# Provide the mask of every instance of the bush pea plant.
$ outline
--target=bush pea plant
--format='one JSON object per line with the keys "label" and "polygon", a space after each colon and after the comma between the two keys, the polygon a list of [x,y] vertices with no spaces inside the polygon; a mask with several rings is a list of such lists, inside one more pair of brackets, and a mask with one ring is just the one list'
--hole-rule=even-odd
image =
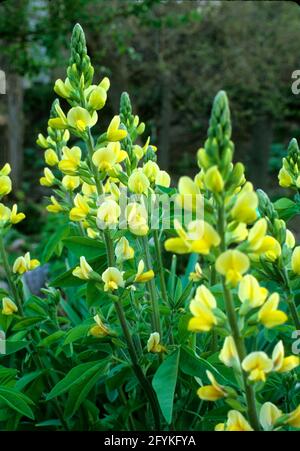
{"label": "bush pea plant", "polygon": [[[46,165],[40,183],[49,189],[48,213],[53,216],[55,232],[49,237],[41,256],[25,254],[12,261],[7,252],[7,239],[10,228],[25,218],[15,205],[8,207],[5,196],[12,190],[8,164],[2,168],[0,178],[0,240],[1,259],[7,282],[7,290],[1,290],[0,326],[2,333],[0,364],[0,425],[3,430],[43,429],[62,430],[212,430],[220,431],[289,430],[300,428],[299,356],[296,337],[300,326],[295,298],[300,288],[300,249],[285,222],[299,212],[300,152],[296,141],[292,139],[279,176],[280,185],[296,190],[295,200],[284,198],[273,204],[263,191],[254,191],[252,184],[245,179],[243,164],[233,162],[234,145],[231,139],[231,124],[228,100],[224,90],[218,93],[213,103],[206,142],[197,152],[199,171],[194,179],[186,176],[179,179],[178,188],[172,188],[169,174],[160,169],[156,161],[156,148],[144,134],[145,126],[133,112],[127,93],[121,95],[119,115],[114,116],[106,130],[101,122],[100,111],[105,105],[110,85],[108,78],[94,81],[94,70],[87,53],[83,30],[76,24],[71,41],[71,55],[65,81],[57,80],[54,89],[60,98],[55,100],[52,106],[46,134],[39,134],[37,144],[43,149]],[[39,296],[30,294],[24,285],[24,274],[37,269],[41,262],[49,264],[49,280]],[[153,205],[158,197],[163,200],[156,210],[153,221]]]}

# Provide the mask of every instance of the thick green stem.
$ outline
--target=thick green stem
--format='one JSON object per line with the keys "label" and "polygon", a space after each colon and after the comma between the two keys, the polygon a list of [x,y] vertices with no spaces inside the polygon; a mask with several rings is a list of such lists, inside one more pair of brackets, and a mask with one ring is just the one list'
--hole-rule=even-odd
{"label": "thick green stem", "polygon": [[13,276],[8,260],[5,248],[3,236],[0,233],[0,251],[1,257],[9,286],[10,288],[11,293],[18,308],[19,312],[21,316],[24,316],[24,313],[22,303],[20,299],[20,298],[17,287],[14,282],[13,280]]}
{"label": "thick green stem", "polygon": [[300,321],[299,316],[295,302],[294,297],[290,284],[289,276],[286,268],[284,268],[283,273],[286,286],[289,293],[287,300],[291,316],[295,326],[296,330],[300,330]]}
{"label": "thick green stem", "polygon": [[165,278],[164,273],[164,267],[162,259],[162,255],[158,232],[159,231],[155,230],[153,232],[154,241],[155,245],[155,249],[157,261],[161,290],[162,296],[165,303],[168,304],[168,295],[167,291]]}

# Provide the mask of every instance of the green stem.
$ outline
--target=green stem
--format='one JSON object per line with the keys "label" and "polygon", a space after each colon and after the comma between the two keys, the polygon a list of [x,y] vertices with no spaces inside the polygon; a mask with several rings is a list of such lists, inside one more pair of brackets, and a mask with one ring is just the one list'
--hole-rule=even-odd
{"label": "green stem", "polygon": [[287,270],[288,269],[284,268],[283,273],[286,286],[289,293],[287,300],[291,316],[295,326],[296,330],[300,330],[300,321],[299,316],[295,302],[294,296],[290,286],[290,282]]}
{"label": "green stem", "polygon": [[19,295],[17,287],[14,282],[13,280],[13,276],[8,260],[3,238],[3,237],[0,233],[0,252],[4,268],[11,293],[18,308],[19,312],[21,316],[24,316],[24,313],[22,304]]}
{"label": "green stem", "polygon": [[164,273],[164,267],[162,257],[161,247],[160,245],[158,231],[154,229],[153,234],[155,246],[155,249],[158,267],[159,276],[162,295],[164,301],[168,306],[168,295],[167,291],[165,278]]}

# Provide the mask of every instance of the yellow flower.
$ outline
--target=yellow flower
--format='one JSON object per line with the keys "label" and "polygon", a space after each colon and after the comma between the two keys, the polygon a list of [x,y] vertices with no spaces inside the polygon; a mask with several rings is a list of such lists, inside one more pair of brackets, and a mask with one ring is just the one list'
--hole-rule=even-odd
{"label": "yellow flower", "polygon": [[12,224],[16,224],[20,222],[25,218],[25,214],[23,213],[18,213],[17,210],[17,206],[18,205],[14,204],[11,211],[10,217],[10,221]]}
{"label": "yellow flower", "polygon": [[182,208],[186,210],[193,211],[200,211],[203,207],[203,197],[201,193],[200,189],[196,183],[189,177],[184,176],[179,179],[178,190],[179,194],[176,198],[176,203]]}
{"label": "yellow flower", "polygon": [[51,170],[49,168],[45,168],[44,171],[44,177],[41,177],[40,180],[40,184],[43,186],[51,187],[54,183],[55,179],[55,177]]}
{"label": "yellow flower", "polygon": [[138,236],[142,236],[147,235],[149,230],[148,223],[148,216],[146,208],[142,205],[134,202],[127,205],[126,210],[126,216],[130,232]]}
{"label": "yellow flower", "polygon": [[217,431],[225,431],[225,423],[219,423],[215,426],[214,430]]}
{"label": "yellow flower", "polygon": [[220,350],[219,359],[228,367],[238,367],[240,363],[236,347],[234,340],[232,336],[227,336],[224,341],[224,343],[221,352]]}
{"label": "yellow flower", "polygon": [[127,136],[127,131],[123,129],[119,129],[120,123],[120,117],[116,114],[111,121],[107,130],[107,139],[112,142],[119,141],[123,139]]}
{"label": "yellow flower", "polygon": [[89,206],[86,199],[80,194],[76,194],[75,198],[74,199],[74,203],[75,207],[71,209],[70,214],[69,216],[72,221],[80,221],[86,218],[90,210]]}
{"label": "yellow flower", "polygon": [[24,256],[18,257],[15,261],[13,265],[13,273],[17,273],[21,275],[26,272],[34,269],[40,265],[39,261],[35,259],[31,259],[30,254],[28,251]]}
{"label": "yellow flower", "polygon": [[134,282],[143,283],[147,282],[154,278],[154,274],[153,270],[149,270],[145,272],[144,271],[145,265],[143,260],[140,260],[138,266],[138,268],[137,273],[135,277]]}
{"label": "yellow flower", "polygon": [[197,262],[194,269],[194,272],[191,272],[189,275],[189,280],[195,282],[197,282],[201,280],[203,276],[203,273],[200,264]]}
{"label": "yellow flower", "polygon": [[291,371],[295,368],[299,366],[300,362],[300,360],[298,356],[291,356],[285,357],[285,353],[284,349],[283,342],[280,340],[274,348],[272,355],[273,365],[273,369],[274,371],[282,373]]}
{"label": "yellow flower", "polygon": [[59,161],[58,157],[56,153],[53,149],[47,149],[44,154],[45,161],[47,165],[51,166],[55,166]]}
{"label": "yellow flower", "polygon": [[122,162],[127,156],[127,153],[123,150],[121,150],[121,146],[119,142],[111,142],[105,147],[103,147],[95,151],[92,158],[92,161],[99,171],[107,172],[111,171],[116,167],[118,163]]}
{"label": "yellow flower", "polygon": [[266,381],[266,374],[270,372],[273,368],[273,364],[272,360],[268,357],[266,353],[261,351],[257,351],[251,353],[243,360],[242,365],[243,370],[250,373],[249,380],[254,381]]}
{"label": "yellow flower", "polygon": [[18,310],[17,306],[16,305],[11,299],[7,297],[3,297],[2,302],[3,307],[2,310],[2,314],[5,315],[11,315],[17,312]]}
{"label": "yellow flower", "polygon": [[[56,112],[58,116],[56,117],[50,118],[48,121],[48,126],[55,129],[66,129],[68,125],[67,118],[65,114],[59,104],[56,104],[55,107]],[[47,139],[48,143],[49,141],[49,136]]]}
{"label": "yellow flower", "polygon": [[10,193],[12,189],[12,185],[11,180],[7,175],[0,175],[0,196],[4,196]]}
{"label": "yellow flower", "polygon": [[222,386],[218,383],[213,375],[210,371],[206,370],[206,374],[208,378],[211,383],[211,385],[204,386],[200,387],[197,391],[197,395],[198,395],[200,399],[207,401],[216,401],[223,398],[227,396],[227,394],[223,386]]}
{"label": "yellow flower", "polygon": [[293,180],[291,176],[287,170],[283,167],[280,170],[278,175],[279,183],[280,186],[286,188],[291,186],[293,182]]}
{"label": "yellow flower", "polygon": [[202,220],[197,220],[189,222],[188,229],[186,233],[180,225],[178,221],[174,221],[175,228],[179,236],[178,238],[171,238],[166,240],[165,245],[166,250],[180,254],[190,253],[193,252],[205,255],[209,254],[211,247],[220,245],[220,238],[218,234],[211,225],[206,222]]}
{"label": "yellow flower", "polygon": [[98,119],[98,116],[95,110],[92,115],[85,109],[81,107],[77,106],[70,109],[67,115],[67,119],[68,125],[72,127],[80,132],[84,132],[87,128],[90,128],[95,125]]}
{"label": "yellow flower", "polygon": [[96,239],[94,238],[98,237],[99,234],[91,228],[89,226],[87,229],[87,234],[89,238]]}
{"label": "yellow flower", "polygon": [[64,210],[63,209],[63,208],[58,202],[53,195],[52,197],[51,195],[50,199],[52,203],[51,205],[46,206],[47,211],[51,212],[52,213],[58,213]]}
{"label": "yellow flower", "polygon": [[247,224],[254,222],[257,217],[258,198],[255,192],[253,192],[253,188],[249,187],[246,183],[242,190],[238,195],[235,203],[232,208],[231,213],[232,218],[239,222],[243,222]]}
{"label": "yellow flower", "polygon": [[147,177],[142,171],[141,169],[136,169],[130,176],[128,180],[128,186],[131,192],[138,194],[146,194],[150,185],[149,179]]}
{"label": "yellow flower", "polygon": [[105,89],[101,88],[103,87],[98,86],[93,89],[89,97],[88,102],[91,108],[95,110],[99,110],[103,108],[105,104],[107,99],[107,95]]}
{"label": "yellow flower", "polygon": [[55,81],[54,90],[57,94],[63,98],[68,99],[70,96],[72,88],[68,78],[67,78],[64,83],[61,79],[58,79]]}
{"label": "yellow flower", "polygon": [[112,291],[117,289],[120,287],[124,287],[125,281],[124,283],[123,276],[123,272],[119,271],[117,268],[113,267],[109,267],[103,272],[102,277],[102,279],[104,283],[104,291]]}
{"label": "yellow flower", "polygon": [[170,186],[171,180],[170,175],[165,171],[164,170],[160,170],[156,176],[155,180],[155,184],[160,186],[168,188]]}
{"label": "yellow flower", "polygon": [[[261,245],[256,249],[255,254],[260,256],[261,255],[262,255],[268,260],[272,262],[276,260],[281,254],[281,247],[279,243],[274,237],[266,235],[263,239]],[[256,255],[251,255],[251,259],[253,256],[256,257],[254,256]]]}
{"label": "yellow flower", "polygon": [[236,410],[232,410],[228,412],[228,417],[226,425],[226,431],[253,431],[252,427],[250,425],[243,415],[238,411]]}
{"label": "yellow flower", "polygon": [[199,167],[203,169],[208,169],[211,163],[210,164],[209,158],[205,149],[203,148],[199,148],[197,152],[197,158]]}
{"label": "yellow flower", "polygon": [[97,211],[97,224],[99,228],[114,226],[118,223],[118,220],[121,213],[121,209],[119,205],[114,200],[108,199],[110,200],[105,200],[100,206]]}
{"label": "yellow flower", "polygon": [[289,425],[295,428],[300,428],[300,404],[295,410],[290,413],[289,412],[288,418],[286,422]]}
{"label": "yellow flower", "polygon": [[267,230],[267,222],[265,218],[261,218],[254,224],[249,232],[248,239],[249,246],[250,250],[254,252],[257,251],[262,244],[266,234]]}
{"label": "yellow flower", "polygon": [[296,274],[300,275],[300,246],[296,246],[294,250],[292,255],[291,262],[292,271]]}
{"label": "yellow flower", "polygon": [[236,286],[241,279],[243,274],[248,270],[249,266],[249,260],[247,256],[241,252],[237,250],[228,250],[223,253],[217,258],[216,265],[216,270],[226,278],[226,282]]}
{"label": "yellow flower", "polygon": [[236,225],[234,229],[232,229],[233,225],[233,224],[237,224],[235,222],[230,224],[229,225],[228,229],[226,232],[226,240],[227,244],[236,243],[238,243],[245,240],[246,239],[248,235],[248,231],[247,226],[245,223],[240,223]]}
{"label": "yellow flower", "polygon": [[59,169],[64,173],[73,175],[77,170],[80,164],[81,160],[81,149],[77,146],[72,147],[71,149],[66,146],[65,145],[62,149],[62,158],[58,165]]}
{"label": "yellow flower", "polygon": [[118,242],[115,249],[115,254],[118,262],[120,262],[131,259],[134,257],[134,250],[130,245],[128,241],[125,237],[122,237]]}
{"label": "yellow flower", "polygon": [[260,412],[259,419],[264,431],[271,431],[276,422],[282,415],[282,411],[278,409],[275,405],[270,402],[267,402],[262,405]]}
{"label": "yellow flower", "polygon": [[244,276],[239,284],[238,294],[239,298],[242,303],[248,302],[251,308],[255,308],[260,306],[264,303],[266,299],[269,291],[265,288],[260,286],[257,280],[254,276],[250,275]]}
{"label": "yellow flower", "polygon": [[49,145],[47,140],[40,132],[36,141],[36,142],[39,146],[45,149],[47,149]]}
{"label": "yellow flower", "polygon": [[277,309],[279,304],[280,299],[278,293],[273,293],[268,299],[265,303],[260,309],[258,313],[258,318],[261,323],[267,328],[272,328],[285,323],[288,319],[287,315],[284,312]]}
{"label": "yellow flower", "polygon": [[224,181],[222,176],[217,166],[211,166],[206,172],[204,178],[204,182],[207,189],[215,193],[217,193],[223,191],[224,187]]}
{"label": "yellow flower", "polygon": [[160,170],[158,165],[154,161],[148,160],[143,166],[142,170],[151,183],[154,183],[156,179],[156,178],[159,174]]}
{"label": "yellow flower", "polygon": [[165,351],[165,347],[160,344],[160,334],[157,332],[153,332],[155,333],[151,333],[147,342],[147,351],[149,352],[156,353],[160,353]]}
{"label": "yellow flower", "polygon": [[0,203],[0,225],[5,225],[5,223],[9,221],[11,217],[11,210],[7,207],[4,204]]}
{"label": "yellow flower", "polygon": [[217,307],[216,299],[210,291],[205,285],[201,285],[201,286],[197,288],[195,296],[196,301],[198,301],[202,303],[207,307],[211,309],[213,309]]}
{"label": "yellow flower", "polygon": [[106,91],[108,91],[110,87],[110,81],[108,77],[104,77],[100,83],[99,82],[99,87],[103,88]]}
{"label": "yellow flower", "polygon": [[84,182],[81,189],[83,194],[86,196],[90,196],[96,193],[97,193],[97,189],[95,185],[91,185],[85,182]]}
{"label": "yellow flower", "polygon": [[80,259],[80,265],[75,268],[72,272],[72,273],[74,276],[83,280],[89,280],[90,278],[91,272],[93,272],[93,271],[92,267],[88,264],[84,256],[81,256]]}
{"label": "yellow flower", "polygon": [[80,178],[77,176],[75,176],[65,175],[62,180],[62,184],[66,190],[72,191],[76,189],[80,184]]}
{"label": "yellow flower", "polygon": [[11,167],[9,163],[6,163],[2,168],[0,171],[0,176],[8,176],[11,172]]}
{"label": "yellow flower", "polygon": [[96,325],[92,326],[89,331],[89,335],[91,335],[95,337],[103,337],[109,335],[110,331],[109,330],[103,323],[99,315],[98,314],[94,316],[94,320],[96,323]]}
{"label": "yellow flower", "polygon": [[191,312],[193,316],[189,321],[188,326],[188,330],[194,332],[206,332],[212,329],[213,326],[217,324],[217,319],[214,314],[211,308],[206,305],[203,301],[198,298],[194,298],[190,303],[189,307]]}
{"label": "yellow flower", "polygon": [[288,229],[286,229],[286,238],[285,242],[288,248],[293,249],[295,245],[295,238],[292,232]]}

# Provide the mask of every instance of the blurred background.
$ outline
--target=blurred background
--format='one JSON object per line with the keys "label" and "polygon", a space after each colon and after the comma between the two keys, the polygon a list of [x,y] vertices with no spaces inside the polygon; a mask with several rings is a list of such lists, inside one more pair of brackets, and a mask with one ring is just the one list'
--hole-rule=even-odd
{"label": "blurred background", "polygon": [[51,104],[55,97],[53,86],[57,78],[64,78],[69,55],[69,45],[72,28],[77,21],[81,24],[86,34],[88,51],[95,69],[96,82],[106,75],[112,80],[107,107],[99,114],[104,128],[112,116],[118,112],[120,93],[125,90],[129,92],[135,112],[146,124],[145,138],[151,134],[153,143],[157,145],[160,167],[169,170],[176,181],[181,174],[194,175],[197,170],[195,156],[197,150],[204,142],[213,98],[219,89],[225,89],[229,95],[233,124],[233,136],[236,146],[236,159],[245,163],[248,177],[256,186],[268,190],[273,198],[282,193],[278,188],[277,175],[287,144],[292,137],[300,138],[300,97],[291,93],[292,72],[300,68],[300,8],[295,2],[259,1],[141,0],[5,0],[0,3],[0,67],[6,74],[7,89],[5,95],[0,95],[0,165],[9,160],[13,169],[14,195],[29,219],[19,224],[20,232],[35,235],[45,223],[45,213],[42,207],[44,196],[50,194],[38,185],[43,166],[43,152],[35,143],[38,132],[45,132]]}

